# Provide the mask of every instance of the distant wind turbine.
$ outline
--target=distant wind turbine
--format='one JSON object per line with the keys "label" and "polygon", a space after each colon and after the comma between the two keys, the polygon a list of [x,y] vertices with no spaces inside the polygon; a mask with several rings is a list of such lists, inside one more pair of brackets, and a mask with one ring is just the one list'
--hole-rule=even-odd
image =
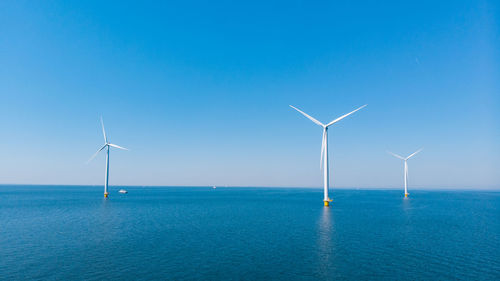
{"label": "distant wind turbine", "polygon": [[334,124],[348,116],[363,108],[368,105],[364,105],[353,111],[337,118],[325,125],[309,115],[295,107],[291,105],[289,106],[296,110],[315,123],[323,128],[323,132],[321,152],[320,170],[323,163],[324,175],[324,206],[329,206],[329,204],[332,200],[328,197],[329,181],[328,157],[328,127]]}
{"label": "distant wind turbine", "polygon": [[111,143],[110,143],[107,138],[102,118],[101,116],[101,123],[105,142],[103,146],[86,162],[88,163],[92,160],[97,156],[99,152],[106,148],[106,169],[105,178],[104,193],[104,197],[107,198],[109,193],[108,192],[109,169],[109,153],[110,147],[113,147],[124,150],[129,150],[125,148]]}
{"label": "distant wind turbine", "polygon": [[411,154],[407,157],[405,158],[392,152],[388,151],[387,152],[395,157],[400,159],[404,161],[404,183],[405,195],[404,193],[405,198],[408,197],[409,194],[407,190],[408,180],[408,171],[407,160],[409,159],[421,151],[422,151],[423,148],[422,148]]}

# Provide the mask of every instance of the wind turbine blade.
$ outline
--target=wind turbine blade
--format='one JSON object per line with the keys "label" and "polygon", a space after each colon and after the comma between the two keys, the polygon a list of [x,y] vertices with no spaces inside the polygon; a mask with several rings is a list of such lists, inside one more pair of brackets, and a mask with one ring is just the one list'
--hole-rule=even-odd
{"label": "wind turbine blade", "polygon": [[101,117],[101,122],[104,138],[106,144],[107,142],[107,138],[103,122],[102,115]]}
{"label": "wind turbine blade", "polygon": [[113,144],[109,143],[108,145],[119,149],[126,150],[128,151],[129,149],[123,147]]}
{"label": "wind turbine blade", "polygon": [[387,152],[395,157],[396,157],[402,160],[405,160],[405,158],[401,156],[396,154],[389,151],[387,151]]}
{"label": "wind turbine blade", "polygon": [[341,120],[350,115],[363,108],[367,106],[368,105],[364,105],[360,107],[355,110],[344,115],[332,121],[326,125],[327,127]]}
{"label": "wind turbine blade", "polygon": [[320,169],[322,168],[323,164],[323,159],[325,150],[325,146],[326,140],[325,135],[326,129],[323,130],[322,143],[321,152],[320,165]]}
{"label": "wind turbine blade", "polygon": [[406,160],[410,159],[412,157],[424,149],[422,148],[418,150],[406,158]]}
{"label": "wind turbine blade", "polygon": [[103,150],[106,146],[106,144],[98,150],[90,159],[86,162],[87,164],[97,156],[99,152]]}
{"label": "wind turbine blade", "polygon": [[312,121],[318,125],[323,126],[325,125],[323,124],[314,118],[302,111],[295,107],[291,105],[289,106],[291,107],[299,112]]}

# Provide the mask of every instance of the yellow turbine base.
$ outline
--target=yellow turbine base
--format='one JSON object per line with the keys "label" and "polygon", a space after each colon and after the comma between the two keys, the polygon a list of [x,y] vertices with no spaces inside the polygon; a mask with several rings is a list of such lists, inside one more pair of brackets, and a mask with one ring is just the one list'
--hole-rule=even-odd
{"label": "yellow turbine base", "polygon": [[405,194],[405,198],[409,197],[408,196],[408,194]]}
{"label": "yellow turbine base", "polygon": [[332,203],[332,200],[330,199],[326,200],[324,200],[324,205],[325,207],[329,207],[331,201]]}
{"label": "yellow turbine base", "polygon": [[104,197],[107,198],[109,193],[105,192],[107,193],[104,193]]}

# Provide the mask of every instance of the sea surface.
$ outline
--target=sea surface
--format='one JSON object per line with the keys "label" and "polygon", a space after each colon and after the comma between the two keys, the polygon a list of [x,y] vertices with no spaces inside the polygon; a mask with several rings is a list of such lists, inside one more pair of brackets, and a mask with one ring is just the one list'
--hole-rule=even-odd
{"label": "sea surface", "polygon": [[386,190],[332,190],[333,205],[329,208],[322,207],[322,191],[318,189],[207,187],[124,187],[130,192],[124,195],[117,192],[121,187],[110,187],[110,198],[104,200],[101,186],[4,186],[0,187],[0,280],[7,280],[457,280],[500,280],[500,193],[477,191],[412,191],[409,199],[402,199],[402,191]]}

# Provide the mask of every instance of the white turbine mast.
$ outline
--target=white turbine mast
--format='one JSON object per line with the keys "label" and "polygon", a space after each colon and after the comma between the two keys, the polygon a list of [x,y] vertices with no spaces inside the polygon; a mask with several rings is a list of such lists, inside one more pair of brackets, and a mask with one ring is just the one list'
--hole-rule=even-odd
{"label": "white turbine mast", "polygon": [[341,116],[326,124],[324,124],[302,111],[291,105],[289,106],[296,110],[315,123],[323,128],[322,144],[321,149],[320,165],[320,169],[323,168],[324,174],[324,206],[329,206],[329,204],[332,200],[328,196],[329,183],[328,152],[328,127],[334,124],[348,116],[363,108],[368,105],[363,105],[355,110]]}
{"label": "white turbine mast", "polygon": [[110,147],[113,147],[124,150],[128,150],[128,149],[109,142],[107,138],[102,118],[101,116],[101,123],[103,132],[104,140],[105,141],[103,146],[86,162],[88,163],[96,157],[102,150],[106,148],[106,167],[105,178],[104,193],[104,197],[107,198],[109,194],[108,191],[109,170],[109,153]]}
{"label": "white turbine mast", "polygon": [[387,151],[387,152],[395,157],[400,159],[404,161],[404,195],[405,199],[409,195],[407,187],[408,185],[408,169],[407,160],[414,156],[418,153],[424,149],[422,148],[419,149],[405,158],[397,154]]}

